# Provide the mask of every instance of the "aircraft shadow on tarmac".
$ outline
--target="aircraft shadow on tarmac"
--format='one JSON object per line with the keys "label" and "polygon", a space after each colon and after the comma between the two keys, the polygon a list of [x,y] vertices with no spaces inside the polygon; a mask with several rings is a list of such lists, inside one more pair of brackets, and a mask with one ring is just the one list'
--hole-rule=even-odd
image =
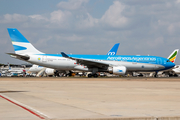
{"label": "aircraft shadow on tarmac", "polygon": [[7,93],[20,92],[29,92],[27,91],[0,91],[0,93]]}

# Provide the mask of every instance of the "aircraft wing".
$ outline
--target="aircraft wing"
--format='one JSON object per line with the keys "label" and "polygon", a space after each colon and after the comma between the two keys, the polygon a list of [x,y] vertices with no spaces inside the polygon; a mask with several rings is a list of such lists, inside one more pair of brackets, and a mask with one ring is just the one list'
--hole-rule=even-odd
{"label": "aircraft wing", "polygon": [[5,54],[9,54],[11,57],[23,60],[29,60],[31,58],[29,56],[25,55],[21,55],[13,53],[7,53]]}
{"label": "aircraft wing", "polygon": [[62,56],[66,58],[73,59],[71,60],[76,60],[77,64],[80,64],[86,66],[90,68],[96,67],[101,68],[105,68],[109,66],[109,64],[100,62],[101,61],[91,60],[90,60],[78,58],[69,57],[68,55],[63,52],[61,52]]}

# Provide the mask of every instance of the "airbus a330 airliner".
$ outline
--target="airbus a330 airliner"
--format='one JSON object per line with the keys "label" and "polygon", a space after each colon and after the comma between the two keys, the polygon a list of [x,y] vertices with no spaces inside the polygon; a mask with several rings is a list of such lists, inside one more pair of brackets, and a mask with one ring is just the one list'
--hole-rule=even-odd
{"label": "airbus a330 airliner", "polygon": [[[34,64],[31,68],[30,67],[28,71],[30,71],[32,73],[37,73],[36,77],[37,75],[37,78],[39,74],[39,76],[44,75],[40,73],[44,73],[48,76],[53,76],[51,75],[58,76],[59,76],[59,73],[65,73],[67,75],[71,75],[72,71],[73,73],[74,71],[69,70],[71,71],[63,70],[62,69],[57,71],[56,69],[48,68],[42,66],[36,65]],[[116,43],[109,51],[107,54],[108,55],[116,55],[118,48],[120,43]]]}
{"label": "airbus a330 airliner", "polygon": [[58,70],[73,70],[88,71],[93,73],[88,75],[88,77],[93,77],[91,76],[97,77],[97,72],[107,72],[120,75],[124,75],[128,72],[132,72],[137,71],[146,72],[152,71],[156,72],[169,69],[175,66],[176,65],[169,60],[169,59],[161,57],[155,56],[147,56],[125,55],[114,55],[110,54],[106,55],[72,55],[70,54],[68,55],[63,52],[60,53],[62,54],[46,54],[39,51],[15,28],[8,28],[9,35],[11,39],[15,52],[16,53],[6,53],[8,54],[15,58],[34,64],[40,65],[45,67],[52,68]]}

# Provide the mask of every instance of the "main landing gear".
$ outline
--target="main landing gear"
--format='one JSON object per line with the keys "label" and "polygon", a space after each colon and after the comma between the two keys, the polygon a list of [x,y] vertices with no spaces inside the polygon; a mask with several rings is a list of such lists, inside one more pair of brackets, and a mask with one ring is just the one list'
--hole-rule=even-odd
{"label": "main landing gear", "polygon": [[98,68],[92,68],[92,73],[90,73],[88,74],[88,78],[91,78],[93,76],[95,78],[99,77],[98,76],[96,73],[98,72]]}
{"label": "main landing gear", "polygon": [[157,78],[158,76],[158,71],[156,71],[154,77]]}
{"label": "main landing gear", "polygon": [[88,74],[88,78],[94,77],[95,78],[99,77],[98,76],[97,74]]}

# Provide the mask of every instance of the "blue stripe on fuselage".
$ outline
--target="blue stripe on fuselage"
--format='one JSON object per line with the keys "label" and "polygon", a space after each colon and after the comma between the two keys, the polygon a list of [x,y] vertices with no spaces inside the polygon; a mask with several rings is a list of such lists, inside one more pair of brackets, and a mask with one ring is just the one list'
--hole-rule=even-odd
{"label": "blue stripe on fuselage", "polygon": [[[130,62],[145,63],[154,64],[165,65],[162,63],[166,62],[166,58],[154,56],[142,56],[126,55],[117,55],[113,56],[105,55],[74,55],[76,54],[72,55],[70,54],[67,56],[75,58],[90,59],[99,60],[114,61],[119,61]],[[60,54],[36,54],[38,55],[49,56],[58,57],[62,57],[62,55]]]}

